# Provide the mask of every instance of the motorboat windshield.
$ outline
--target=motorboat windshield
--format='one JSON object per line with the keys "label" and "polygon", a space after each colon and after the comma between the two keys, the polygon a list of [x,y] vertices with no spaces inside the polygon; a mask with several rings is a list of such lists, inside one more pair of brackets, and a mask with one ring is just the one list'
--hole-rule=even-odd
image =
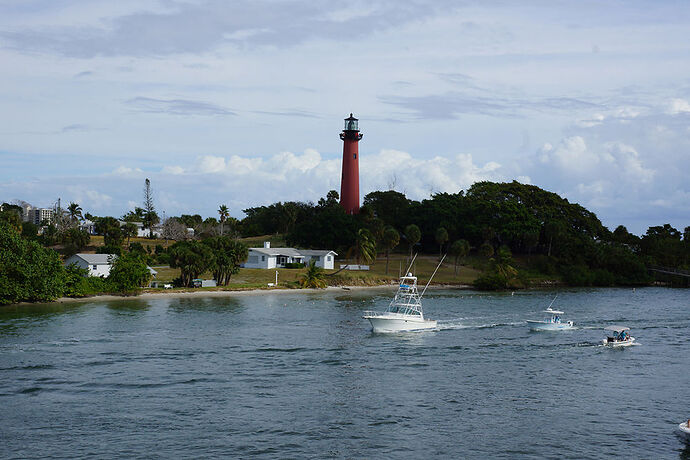
{"label": "motorboat windshield", "polygon": [[608,341],[626,341],[631,339],[630,331],[629,327],[617,325],[615,326],[609,326],[604,329],[607,335]]}
{"label": "motorboat windshield", "polygon": [[417,284],[417,278],[409,274],[400,278],[398,289],[394,297],[388,307],[385,311],[391,313],[396,313],[404,315],[412,315],[421,317],[423,316],[421,303],[421,298],[418,291]]}

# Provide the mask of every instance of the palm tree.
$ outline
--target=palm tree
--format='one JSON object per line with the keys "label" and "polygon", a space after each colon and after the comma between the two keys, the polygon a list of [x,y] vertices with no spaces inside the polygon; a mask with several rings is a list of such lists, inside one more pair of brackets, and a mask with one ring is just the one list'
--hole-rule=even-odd
{"label": "palm tree", "polygon": [[441,227],[436,230],[435,237],[436,241],[439,245],[439,258],[441,258],[443,250],[443,245],[448,241],[449,237],[448,232],[444,227]]}
{"label": "palm tree", "polygon": [[383,233],[382,244],[386,254],[386,276],[389,271],[389,257],[390,251],[398,245],[400,241],[400,236],[397,230],[392,227],[388,227]]}
{"label": "palm tree", "polygon": [[71,222],[73,223],[77,222],[83,218],[82,212],[82,208],[77,203],[71,202],[70,203],[67,209],[69,216]]}
{"label": "palm tree", "polygon": [[227,206],[222,204],[219,208],[218,212],[220,217],[221,231],[221,237],[223,234],[223,229],[224,223],[229,216],[229,210]]}
{"label": "palm tree", "polygon": [[137,229],[138,231],[136,224],[132,223],[133,222],[129,222],[122,226],[122,232],[123,236],[127,238],[127,244],[129,247],[130,239],[130,238],[136,236],[137,234]]}
{"label": "palm tree", "polygon": [[414,245],[418,243],[421,239],[421,231],[418,226],[414,224],[411,224],[406,227],[404,231],[404,235],[408,243],[409,249],[409,259],[412,259],[412,254]]}
{"label": "palm tree", "polygon": [[326,288],[325,275],[324,270],[320,267],[316,266],[315,262],[316,261],[312,260],[307,268],[307,269],[300,282],[301,287],[306,288]]}
{"label": "palm tree", "polygon": [[455,257],[455,276],[457,276],[458,270],[458,263],[459,259],[464,258],[468,253],[470,249],[470,245],[468,241],[463,239],[461,239],[456,241],[451,245],[450,250],[451,254]]}
{"label": "palm tree", "polygon": [[369,230],[365,228],[362,228],[357,231],[355,243],[348,252],[348,259],[353,252],[358,265],[361,258],[365,263],[370,263],[375,259],[376,253],[376,242],[373,236]]}

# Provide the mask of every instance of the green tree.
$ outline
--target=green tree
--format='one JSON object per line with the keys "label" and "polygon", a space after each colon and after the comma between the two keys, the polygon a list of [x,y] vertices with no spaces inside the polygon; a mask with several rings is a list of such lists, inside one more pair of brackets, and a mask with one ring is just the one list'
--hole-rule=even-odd
{"label": "green tree", "polygon": [[124,236],[118,220],[113,217],[103,217],[97,219],[95,223],[95,231],[104,237],[104,245],[110,247],[120,247],[124,240]]}
{"label": "green tree", "polygon": [[22,232],[22,219],[21,214],[17,213],[14,209],[9,209],[7,210],[0,211],[0,222],[6,223],[16,231],[18,232]]}
{"label": "green tree", "polygon": [[418,226],[414,224],[411,224],[405,227],[404,236],[407,241],[409,249],[409,258],[412,259],[412,254],[414,246],[421,240],[421,231]]}
{"label": "green tree", "polygon": [[462,239],[454,241],[450,248],[450,252],[454,257],[454,263],[455,277],[458,273],[458,260],[464,258],[469,252],[470,248],[469,241]]}
{"label": "green tree", "polygon": [[137,236],[138,231],[137,233],[138,228],[137,228],[136,224],[135,224],[131,222],[130,222],[125,223],[121,228],[121,230],[123,237],[127,239],[127,243],[129,246],[130,242],[130,238]]}
{"label": "green tree", "polygon": [[438,228],[435,234],[435,239],[437,243],[439,246],[439,258],[441,258],[443,253],[443,245],[448,241],[449,237],[448,232],[444,227],[439,227],[441,228]]}
{"label": "green tree", "polygon": [[138,292],[142,287],[147,285],[151,278],[151,274],[142,255],[134,252],[128,252],[112,260],[110,272],[108,276],[108,280],[113,288],[118,292],[127,293]]}
{"label": "green tree", "polygon": [[560,220],[548,220],[544,225],[544,233],[546,238],[548,242],[548,248],[547,255],[551,256],[552,252],[552,248],[554,240],[558,241],[562,237],[565,232],[566,226],[564,222]]}
{"label": "green tree", "polygon": [[229,282],[232,275],[238,273],[240,268],[240,264],[247,260],[248,256],[248,247],[243,243],[233,238],[220,236],[207,239],[202,242],[213,251],[213,258],[209,267],[213,274],[214,278],[219,285],[226,286]]}
{"label": "green tree", "polygon": [[494,247],[490,243],[486,242],[480,246],[479,250],[480,254],[487,258],[489,258],[493,256],[494,252]]}
{"label": "green tree", "polygon": [[376,255],[376,242],[373,236],[369,230],[365,228],[362,228],[357,231],[354,245],[350,249],[348,256],[349,259],[353,254],[358,265],[361,260],[368,264],[374,260]]}
{"label": "green tree", "polygon": [[229,216],[229,210],[227,206],[223,204],[222,206],[221,204],[218,210],[220,222],[221,231],[220,232],[222,237],[224,233],[224,224],[226,220]]}
{"label": "green tree", "polygon": [[72,255],[79,252],[89,244],[90,240],[90,235],[86,230],[82,230],[78,228],[74,227],[66,230],[63,235],[63,239],[65,244],[65,251],[67,255]]}
{"label": "green tree", "polygon": [[302,277],[300,282],[301,288],[326,288],[325,275],[324,270],[320,267],[316,266],[315,262],[313,259],[308,266],[305,273]]}
{"label": "green tree", "polygon": [[44,248],[36,242],[24,240],[17,231],[6,223],[0,221],[0,305],[28,301],[48,301],[53,300],[63,295],[65,278],[64,268],[57,253],[51,249]]}
{"label": "green tree", "polygon": [[69,218],[71,224],[76,224],[83,219],[82,209],[78,204],[74,202],[70,202],[67,209],[68,214]]}
{"label": "green tree", "polygon": [[153,192],[151,188],[150,180],[146,178],[143,192],[144,196],[143,208],[144,210],[143,226],[145,229],[149,229],[149,237],[153,238],[153,227],[159,223],[160,219],[155,210],[153,196]]}
{"label": "green tree", "polygon": [[208,246],[198,241],[192,240],[188,241],[180,241],[175,243],[167,250],[170,257],[170,267],[175,268],[180,268],[181,272],[180,280],[183,286],[191,286],[192,280],[198,278],[202,273],[208,269],[213,260],[213,252]]}
{"label": "green tree", "polygon": [[388,226],[383,233],[381,242],[386,255],[386,274],[390,273],[389,272],[389,255],[391,250],[398,246],[400,240],[400,236],[397,230],[391,226]]}

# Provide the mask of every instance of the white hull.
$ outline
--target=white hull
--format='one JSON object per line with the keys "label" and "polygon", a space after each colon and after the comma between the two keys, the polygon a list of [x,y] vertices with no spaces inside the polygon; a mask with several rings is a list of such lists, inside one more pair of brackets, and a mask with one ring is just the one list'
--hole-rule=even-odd
{"label": "white hull", "polygon": [[616,341],[610,342],[605,339],[603,341],[603,345],[613,347],[625,347],[633,345],[635,341],[635,337],[631,337],[629,340],[621,341]]}
{"label": "white hull", "polygon": [[679,434],[685,438],[686,440],[690,441],[690,428],[687,423],[688,422],[683,422],[678,425]]}
{"label": "white hull", "polygon": [[526,320],[527,323],[531,330],[538,331],[551,331],[568,330],[574,327],[572,322],[558,323],[549,322],[545,321],[540,321]]}
{"label": "white hull", "polygon": [[383,315],[371,316],[367,315],[367,316],[362,317],[369,320],[372,326],[373,332],[380,333],[389,333],[415,331],[433,329],[437,327],[437,320],[424,320],[416,317],[399,315],[393,316]]}

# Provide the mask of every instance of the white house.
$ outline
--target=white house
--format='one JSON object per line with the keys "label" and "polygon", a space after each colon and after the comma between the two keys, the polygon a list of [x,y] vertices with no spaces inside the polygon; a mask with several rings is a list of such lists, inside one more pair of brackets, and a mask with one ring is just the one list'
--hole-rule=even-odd
{"label": "white house", "polygon": [[[106,277],[109,275],[112,263],[118,256],[114,254],[94,254],[80,253],[72,256],[65,260],[64,265],[67,266],[74,263],[81,268],[88,270],[88,276],[99,276]],[[158,272],[154,269],[148,266],[147,267],[152,278],[156,278]]]}
{"label": "white house", "polygon": [[269,242],[265,242],[263,248],[249,248],[249,255],[247,260],[243,266],[246,268],[258,268],[262,269],[283,268],[286,264],[293,263],[303,263],[307,264],[313,260],[317,266],[327,269],[333,269],[336,253],[330,250],[306,250],[291,248],[271,248]]}
{"label": "white house", "polygon": [[92,254],[80,253],[72,256],[65,260],[65,266],[75,263],[78,266],[83,269],[88,269],[88,276],[100,276],[107,277],[109,274],[112,260],[116,259],[118,255],[112,254]]}

